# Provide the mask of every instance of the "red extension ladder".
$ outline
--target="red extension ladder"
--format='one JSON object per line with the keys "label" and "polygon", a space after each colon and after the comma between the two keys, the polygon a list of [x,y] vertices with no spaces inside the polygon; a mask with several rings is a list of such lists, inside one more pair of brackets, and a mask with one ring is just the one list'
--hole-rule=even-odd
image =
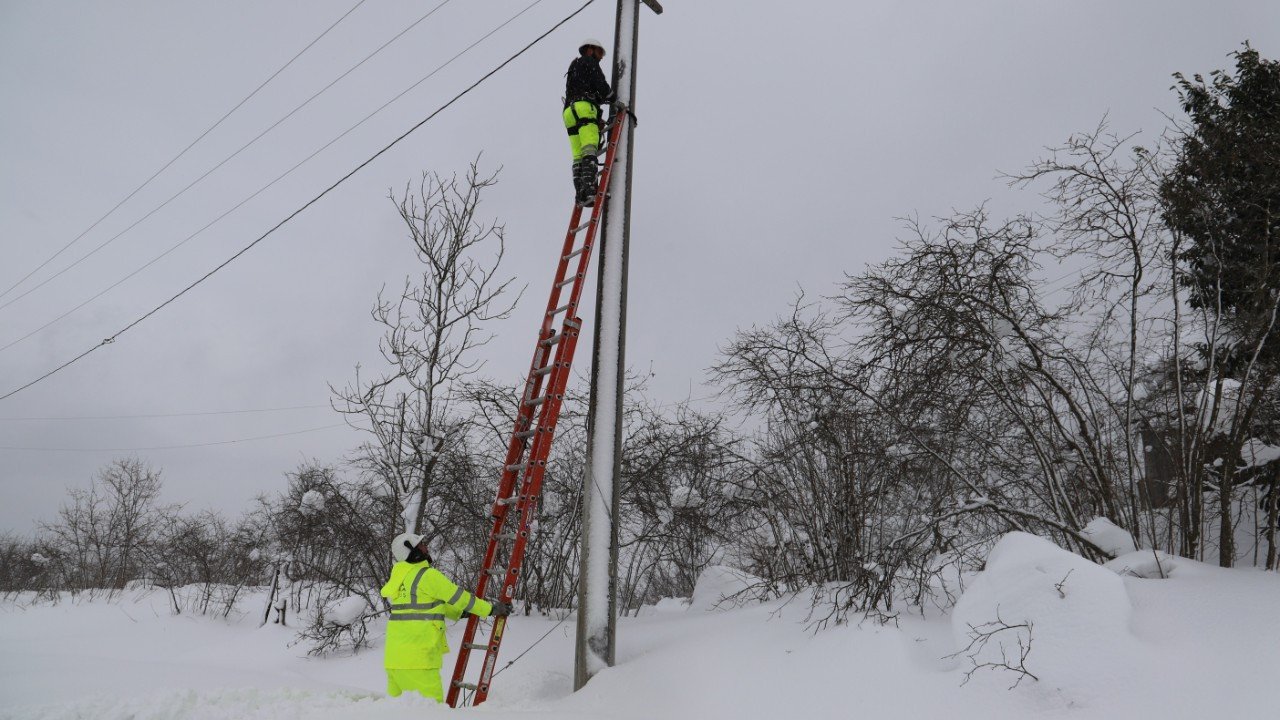
{"label": "red extension ladder", "polygon": [[[492,512],[494,524],[474,594],[483,598],[491,578],[500,578],[501,588],[496,600],[509,603],[513,599],[531,523],[535,518],[541,485],[582,324],[577,311],[603,211],[619,139],[628,113],[614,112],[607,134],[606,154],[589,220],[582,223],[583,207],[574,206],[516,419]],[[469,615],[446,700],[451,707],[467,704],[463,691],[471,691],[470,705],[479,705],[487,698],[507,620],[504,616],[494,619],[488,643],[475,642],[481,619]],[[485,652],[479,678],[473,683],[463,681],[472,650]],[[554,327],[557,316],[564,315],[559,333]],[[567,301],[561,304],[564,289],[569,288]]]}

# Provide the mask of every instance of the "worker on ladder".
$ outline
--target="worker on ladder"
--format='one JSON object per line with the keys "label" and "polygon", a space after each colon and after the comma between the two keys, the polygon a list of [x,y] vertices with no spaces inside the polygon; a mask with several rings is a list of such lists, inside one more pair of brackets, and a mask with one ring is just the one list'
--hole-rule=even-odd
{"label": "worker on ladder", "polygon": [[391,551],[396,560],[388,582],[381,589],[381,595],[392,602],[384,653],[384,666],[388,679],[388,693],[394,697],[410,689],[443,704],[444,696],[440,673],[444,654],[449,652],[445,634],[444,619],[458,620],[467,613],[481,617],[500,617],[510,614],[512,604],[502,602],[490,603],[460,588],[437,569],[433,568],[425,536],[402,532],[391,542]]}
{"label": "worker on ladder", "polygon": [[577,205],[588,206],[593,205],[597,184],[597,159],[602,131],[601,105],[616,102],[616,95],[612,92],[599,63],[606,56],[603,44],[594,38],[587,38],[579,45],[579,56],[572,61],[567,72],[563,117],[569,136],[573,160],[573,176]]}

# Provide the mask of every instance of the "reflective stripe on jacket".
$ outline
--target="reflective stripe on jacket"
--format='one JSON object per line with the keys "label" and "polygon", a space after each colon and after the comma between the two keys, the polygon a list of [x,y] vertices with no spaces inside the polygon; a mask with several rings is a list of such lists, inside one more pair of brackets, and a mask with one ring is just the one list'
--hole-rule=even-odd
{"label": "reflective stripe on jacket", "polygon": [[393,566],[390,578],[381,590],[381,595],[391,600],[391,613],[388,623],[383,666],[389,669],[428,669],[441,667],[444,653],[449,652],[444,631],[444,619],[456,620],[468,613],[486,617],[491,613],[492,605],[459,587],[427,562],[411,563],[401,561]]}

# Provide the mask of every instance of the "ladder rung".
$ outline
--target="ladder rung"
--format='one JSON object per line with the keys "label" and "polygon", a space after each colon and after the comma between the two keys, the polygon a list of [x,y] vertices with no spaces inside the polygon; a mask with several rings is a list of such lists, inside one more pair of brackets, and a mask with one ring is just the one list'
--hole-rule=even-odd
{"label": "ladder rung", "polygon": [[582,278],[582,273],[577,273],[569,278],[560,282],[556,283],[555,287],[559,289],[571,284],[572,284]]}
{"label": "ladder rung", "polygon": [[544,395],[526,400],[523,404],[527,406],[533,407],[541,404],[546,401],[548,396]]}
{"label": "ladder rung", "polygon": [[502,505],[512,505],[517,504],[520,500],[520,495],[514,495],[507,498],[502,498],[495,501],[495,504]]}
{"label": "ladder rung", "polygon": [[540,345],[544,347],[549,347],[558,343],[561,341],[562,337],[559,333],[549,338],[545,339],[540,342]]}
{"label": "ladder rung", "polygon": [[575,234],[587,228],[594,222],[594,218],[592,218],[578,226],[574,228],[571,232]]}
{"label": "ladder rung", "polygon": [[470,650],[480,650],[485,651],[489,650],[489,646],[485,644],[481,643],[463,643],[463,647]]}
{"label": "ladder rung", "polygon": [[532,373],[536,376],[543,376],[551,373],[555,367],[554,363],[550,365],[535,369]]}
{"label": "ladder rung", "polygon": [[508,533],[501,533],[497,535],[497,538],[501,540],[515,540],[517,537],[517,533],[513,532]]}
{"label": "ladder rung", "polygon": [[528,461],[509,465],[504,466],[506,471],[519,471],[523,470],[528,467]]}
{"label": "ladder rung", "polygon": [[474,684],[458,681],[456,681],[451,684],[457,688],[474,691],[478,689],[478,686]]}
{"label": "ladder rung", "polygon": [[572,303],[569,303],[554,309],[548,312],[548,316],[554,316],[569,309],[572,305]]}
{"label": "ladder rung", "polygon": [[492,576],[502,576],[507,574],[507,570],[499,568],[497,569],[484,569],[484,574]]}
{"label": "ladder rung", "polygon": [[589,249],[591,245],[584,245],[573,252],[563,256],[562,260],[568,260],[579,255]]}
{"label": "ladder rung", "polygon": [[526,439],[535,436],[537,432],[536,428],[535,430],[531,430],[521,431],[515,433],[515,437],[518,439]]}

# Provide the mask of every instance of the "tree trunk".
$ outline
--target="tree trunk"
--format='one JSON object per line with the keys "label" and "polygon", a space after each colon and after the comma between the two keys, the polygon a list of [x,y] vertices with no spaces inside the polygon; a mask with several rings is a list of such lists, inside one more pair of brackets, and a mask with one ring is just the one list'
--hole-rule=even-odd
{"label": "tree trunk", "polygon": [[1219,555],[1219,562],[1221,567],[1232,567],[1234,563],[1234,553],[1235,549],[1234,536],[1234,525],[1232,521],[1232,505],[1235,468],[1228,465],[1225,469],[1219,491],[1220,516]]}
{"label": "tree trunk", "polygon": [[1280,466],[1273,476],[1268,498],[1267,521],[1268,525],[1266,534],[1268,546],[1266,569],[1270,571],[1280,569],[1277,564],[1277,554],[1276,537],[1277,525],[1280,520]]}

